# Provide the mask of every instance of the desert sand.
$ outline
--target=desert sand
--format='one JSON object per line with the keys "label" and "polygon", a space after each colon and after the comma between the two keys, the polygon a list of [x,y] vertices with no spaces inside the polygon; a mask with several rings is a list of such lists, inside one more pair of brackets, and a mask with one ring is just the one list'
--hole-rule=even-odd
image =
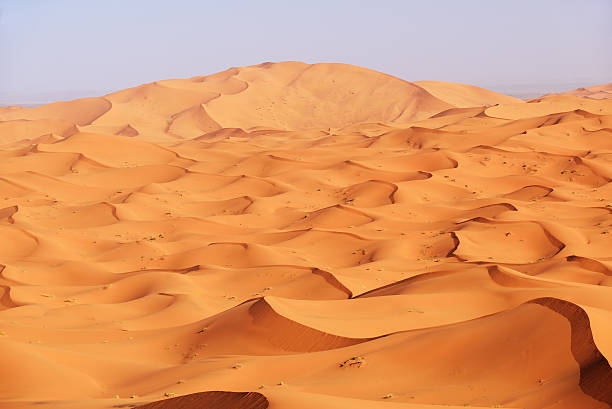
{"label": "desert sand", "polygon": [[582,97],[590,99],[612,99],[612,83],[611,83],[588,87],[584,87],[563,93],[561,95],[568,95]]}
{"label": "desert sand", "polygon": [[524,101],[473,86],[433,81],[411,82],[351,65],[289,62],[234,68],[209,76],[159,81],[99,97],[26,108],[12,107],[0,111],[0,409],[206,408],[353,408],[424,409],[470,407],[597,409],[612,407],[612,162],[612,103],[609,85]]}

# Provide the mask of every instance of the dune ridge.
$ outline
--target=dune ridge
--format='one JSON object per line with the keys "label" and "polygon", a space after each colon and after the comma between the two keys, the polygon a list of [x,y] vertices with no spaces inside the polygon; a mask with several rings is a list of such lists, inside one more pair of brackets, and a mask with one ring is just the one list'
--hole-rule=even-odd
{"label": "dune ridge", "polygon": [[389,75],[349,65],[288,62],[234,68],[212,75],[158,81],[103,96],[35,107],[0,109],[0,359],[0,409],[74,408],[78,409],[196,407],[253,408],[383,408],[498,407],[532,409],[612,408],[612,332],[609,325],[612,312],[612,100],[601,97],[607,86],[524,101],[468,85],[429,81],[407,82]]}
{"label": "dune ridge", "polygon": [[569,95],[592,99],[612,99],[612,83],[611,83],[587,87],[582,87],[574,90],[561,93],[563,95]]}

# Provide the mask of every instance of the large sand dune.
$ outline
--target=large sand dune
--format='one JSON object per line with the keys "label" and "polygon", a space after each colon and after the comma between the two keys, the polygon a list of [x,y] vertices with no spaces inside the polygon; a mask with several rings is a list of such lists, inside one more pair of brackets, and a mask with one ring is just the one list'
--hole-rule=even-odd
{"label": "large sand dune", "polygon": [[0,409],[51,408],[95,409],[110,408],[389,408],[422,409],[470,407],[597,409],[612,406],[612,220],[612,101],[603,97],[609,86],[524,101],[471,86],[431,81],[413,83],[351,65],[290,62],[235,68],[209,76],[159,81],[104,96],[0,111]]}

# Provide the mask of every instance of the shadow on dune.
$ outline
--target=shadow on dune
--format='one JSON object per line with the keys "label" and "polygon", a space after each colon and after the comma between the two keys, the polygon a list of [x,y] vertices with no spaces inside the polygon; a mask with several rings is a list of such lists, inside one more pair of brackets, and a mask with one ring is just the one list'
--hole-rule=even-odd
{"label": "shadow on dune", "polygon": [[600,352],[595,344],[591,330],[589,317],[583,309],[572,303],[557,298],[548,297],[535,299],[529,302],[542,305],[565,317],[569,321],[571,328],[571,351],[580,368],[580,386],[584,393],[599,401],[604,402],[612,406],[612,369],[607,360]]}
{"label": "shadow on dune", "polygon": [[254,392],[238,392],[210,391],[208,392],[201,392],[153,402],[138,407],[135,409],[198,409],[202,408],[213,409],[264,409],[268,408],[269,404],[268,400],[261,394]]}

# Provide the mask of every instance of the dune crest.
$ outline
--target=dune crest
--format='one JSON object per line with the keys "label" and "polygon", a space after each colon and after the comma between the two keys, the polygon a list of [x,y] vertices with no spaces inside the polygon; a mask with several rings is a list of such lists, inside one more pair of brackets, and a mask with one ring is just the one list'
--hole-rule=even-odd
{"label": "dune crest", "polygon": [[0,109],[0,360],[0,409],[212,408],[391,408],[422,409],[471,407],[598,409],[611,408],[612,310],[612,100],[603,97],[609,86],[523,101],[473,86],[432,81],[407,82],[385,74],[350,65],[285,62],[233,68],[211,75],[157,81],[103,96],[28,108]]}

